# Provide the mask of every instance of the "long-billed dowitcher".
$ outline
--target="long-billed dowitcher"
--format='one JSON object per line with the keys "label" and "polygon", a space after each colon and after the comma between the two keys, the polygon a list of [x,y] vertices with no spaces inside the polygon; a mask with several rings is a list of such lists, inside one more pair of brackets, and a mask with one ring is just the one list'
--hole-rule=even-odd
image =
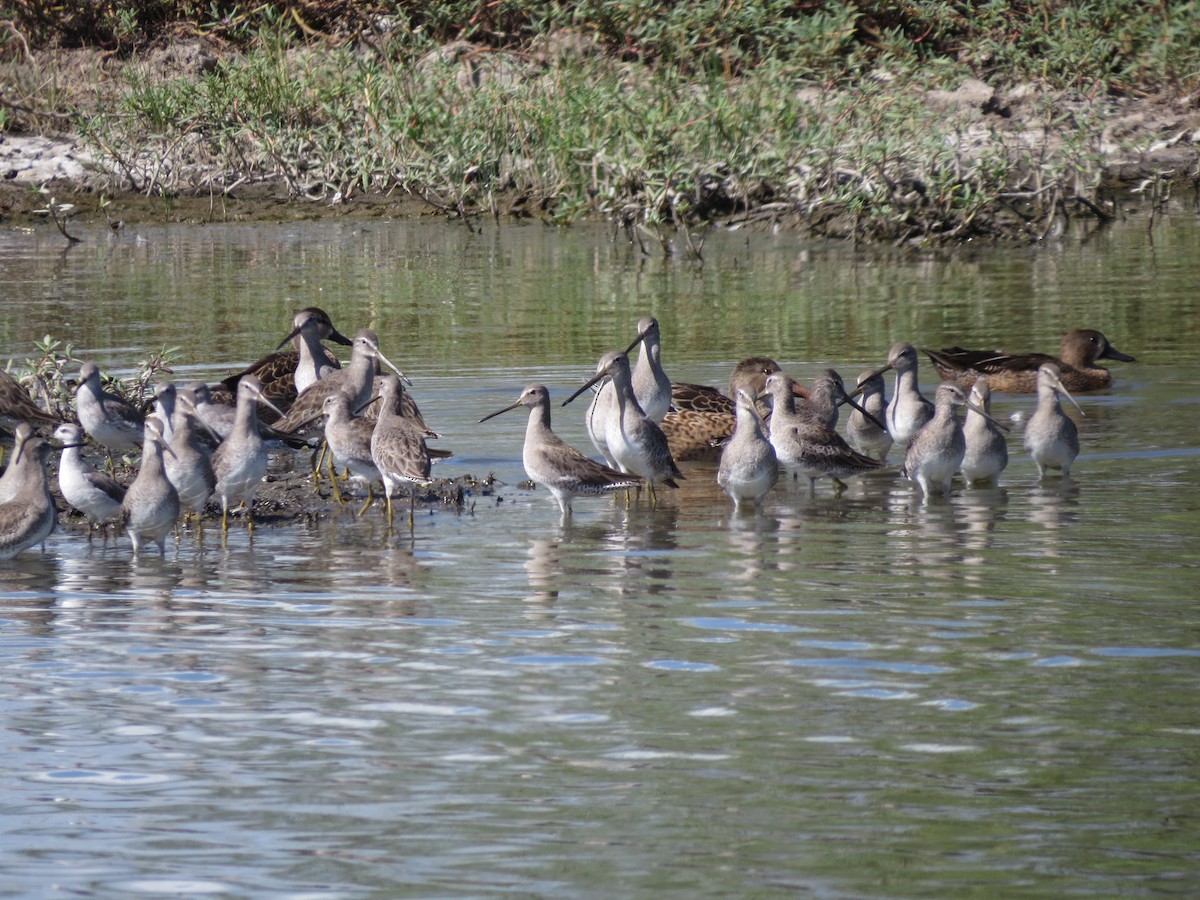
{"label": "long-billed dowitcher", "polygon": [[885,383],[882,374],[874,371],[867,371],[858,376],[856,393],[862,398],[858,408],[852,410],[848,419],[846,429],[850,444],[860,452],[869,455],[873,452],[884,462],[894,441],[883,424],[886,417]]}
{"label": "long-billed dowitcher", "polygon": [[162,436],[164,443],[169,444],[174,437],[174,425],[176,418],[176,396],[177,392],[175,384],[171,382],[159,382],[154,389],[154,396],[155,400],[153,414],[158,420],[162,429]]}
{"label": "long-billed dowitcher", "polygon": [[347,368],[330,372],[299,395],[286,415],[274,424],[275,430],[287,434],[297,434],[310,427],[314,431],[324,430],[315,424],[321,417],[325,398],[335,391],[341,391],[350,398],[352,410],[357,410],[366,405],[370,399],[375,377],[375,362],[378,358],[407,382],[407,377],[381,353],[376,333],[369,329],[362,329],[357,333],[353,343],[351,362]]}
{"label": "long-billed dowitcher", "polygon": [[[296,312],[293,321],[294,329],[275,351],[260,359],[241,371],[222,380],[221,389],[230,397],[236,397],[238,381],[245,375],[252,374],[261,382],[263,395],[281,409],[288,409],[298,394],[295,378],[299,363],[302,338],[298,332],[301,322],[310,320],[315,324],[318,341],[331,340],[341,345],[350,346],[352,342],[338,331],[327,314],[319,308],[309,307]],[[323,346],[313,350],[317,360],[334,369],[341,368],[338,359]],[[280,350],[290,340],[294,347],[290,350]]]}
{"label": "long-billed dowitcher", "polygon": [[638,321],[638,336],[625,351],[627,356],[640,344],[639,355],[631,373],[634,393],[646,416],[656,423],[661,423],[671,406],[672,384],[661,365],[661,340],[660,327],[657,319],[647,315]]}
{"label": "long-billed dowitcher", "polygon": [[88,362],[81,367],[80,381],[76,389],[76,410],[80,423],[89,437],[108,450],[111,458],[111,452],[132,452],[143,448],[144,416],[133,404],[121,397],[102,388],[99,368],[94,363]]}
{"label": "long-billed dowitcher", "polygon": [[551,409],[548,389],[540,384],[531,384],[522,393],[515,403],[480,418],[480,423],[521,406],[529,411],[522,458],[525,471],[531,481],[546,488],[557,502],[564,517],[572,516],[572,499],[577,496],[594,496],[634,487],[642,483],[640,479],[594,461],[559,438],[551,429]]}
{"label": "long-billed dowitcher", "polygon": [[766,377],[781,370],[774,360],[764,357],[749,357],[738,362],[730,375],[730,396],[723,395],[717,388],[697,384],[676,382],[672,384],[672,411],[667,414],[661,425],[673,457],[676,461],[718,460],[721,445],[733,432],[735,425],[735,407],[732,399],[740,389],[748,389],[756,395],[762,394]]}
{"label": "long-billed dowitcher", "polygon": [[765,380],[764,389],[771,399],[772,409],[769,426],[769,436],[780,465],[808,478],[810,494],[815,493],[816,481],[823,477],[831,477],[838,492],[846,487],[842,479],[880,468],[884,464],[852,449],[838,433],[826,424],[827,416],[804,399],[795,397],[790,379],[783,371],[771,375]]}
{"label": "long-billed dowitcher", "polygon": [[995,484],[1008,463],[1007,435],[989,418],[991,414],[991,393],[987,377],[980,377],[972,387],[969,398],[974,407],[968,406],[963,426],[965,452],[960,470],[968,484]]}
{"label": "long-billed dowitcher", "polygon": [[182,515],[186,516],[195,513],[198,521],[202,516],[205,506],[215,487],[216,477],[212,464],[211,453],[203,425],[195,414],[194,395],[186,391],[178,392],[176,402],[178,415],[173,437],[167,444],[169,450],[164,457],[165,473],[178,493]]}
{"label": "long-billed dowitcher", "polygon": [[10,467],[15,467],[14,474],[18,484],[17,492],[11,499],[0,504],[0,560],[9,559],[28,547],[42,543],[55,527],[57,515],[49,485],[46,462],[53,445],[39,435],[32,434],[13,455]]}
{"label": "long-billed dowitcher", "polygon": [[411,486],[409,526],[413,525],[412,509],[415,503],[416,486],[430,482],[431,459],[423,435],[414,423],[397,411],[399,407],[398,394],[402,389],[400,379],[394,375],[386,375],[383,382],[379,415],[371,438],[371,456],[383,482],[386,498],[388,526],[393,522],[392,496],[402,483]]}
{"label": "long-billed dowitcher", "polygon": [[778,481],[779,466],[774,448],[765,431],[765,425],[756,405],[756,399],[746,388],[738,391],[736,398],[736,425],[732,436],[723,448],[717,475],[717,483],[734,502],[735,511],[740,509],[743,502],[751,501],[756,511],[760,509],[763,498]]}
{"label": "long-billed dowitcher", "polygon": [[1112,383],[1111,371],[1096,364],[1100,358],[1135,363],[1135,358],[1115,349],[1101,332],[1089,329],[1077,329],[1065,334],[1060,343],[1060,358],[1038,353],[1013,354],[998,350],[968,350],[957,346],[939,350],[924,350],[943,379],[954,382],[967,391],[980,376],[987,376],[992,390],[1010,393],[1032,393],[1038,390],[1040,365],[1049,363],[1059,368],[1060,382],[1068,391],[1081,392],[1106,388]]}
{"label": "long-billed dowitcher", "polygon": [[23,386],[8,373],[0,369],[0,425],[10,430],[14,429],[20,422],[27,422],[36,424],[57,425],[59,420],[38,405]]}
{"label": "long-billed dowitcher", "polygon": [[[325,420],[324,435],[332,460],[345,468],[352,477],[364,481],[367,487],[367,499],[356,515],[361,516],[374,500],[373,484],[377,481],[382,482],[382,476],[372,457],[371,444],[376,421],[351,415],[350,398],[340,391],[331,394],[324,400],[323,409]],[[340,504],[342,499],[336,476],[331,478],[335,497]]]}
{"label": "long-billed dowitcher", "polygon": [[168,452],[162,434],[162,426],[156,417],[149,417],[144,424],[145,435],[140,466],[137,476],[127,489],[122,505],[122,521],[131,539],[134,556],[138,555],[148,541],[157,545],[161,556],[165,554],[165,539],[175,525],[180,513],[179,495],[167,476],[164,467],[164,453]]}
{"label": "long-billed dowitcher", "polygon": [[[898,342],[890,349],[887,363],[870,374],[882,374],[890,369],[896,372],[895,386],[892,398],[886,409],[885,425],[896,443],[907,443],[922,426],[934,417],[934,405],[920,393],[918,385],[918,358],[916,348],[906,342]],[[851,395],[859,394],[859,387]]]}
{"label": "long-billed dowitcher", "polygon": [[[0,503],[6,502],[14,497],[21,487],[22,470],[10,464],[0,476]],[[26,422],[17,423],[15,428],[11,455],[14,457],[19,454],[24,443],[35,434],[34,429],[30,423]]]}
{"label": "long-billed dowitcher", "polygon": [[299,355],[293,373],[293,382],[296,396],[313,383],[330,372],[341,368],[339,360],[320,342],[329,338],[342,345],[351,346],[353,341],[336,331],[325,312],[316,308],[307,308],[297,313],[293,322],[293,330],[277,345],[276,354],[288,343],[293,343]]}
{"label": "long-billed dowitcher", "polygon": [[608,448],[621,471],[642,478],[648,486],[652,504],[657,502],[655,487],[659,483],[674,488],[679,487],[675,480],[684,478],[671,455],[666,437],[660,427],[646,416],[634,394],[628,357],[623,352],[609,352],[600,358],[595,376],[564,401],[564,406],[606,376],[611,379],[615,393],[615,403],[605,422],[605,435]]}
{"label": "long-billed dowitcher", "polygon": [[1048,362],[1038,368],[1038,401],[1036,410],[1027,423],[1024,434],[1024,444],[1038,467],[1039,477],[1046,477],[1048,469],[1061,469],[1064,481],[1070,479],[1070,469],[1079,452],[1078,430],[1076,424],[1064,414],[1059,401],[1059,394],[1066,397],[1082,415],[1082,411],[1061,382],[1057,367]]}
{"label": "long-billed dowitcher", "polygon": [[123,501],[126,491],[111,475],[93,469],[84,462],[81,452],[84,440],[83,429],[72,423],[63,423],[54,431],[54,437],[64,445],[58,472],[59,488],[67,503],[85,515],[89,526],[88,533],[91,537],[95,525],[116,519],[121,513]]}
{"label": "long-billed dowitcher", "polygon": [[970,401],[962,389],[951,383],[942,383],[935,393],[935,415],[912,436],[906,449],[904,468],[904,475],[917,484],[924,497],[930,497],[935,489],[948,496],[950,492],[952,477],[960,469],[966,449],[965,438],[956,410],[958,406],[966,406],[985,416],[994,423],[998,423]]}
{"label": "long-billed dowitcher", "polygon": [[222,533],[228,532],[228,513],[231,505],[241,501],[246,504],[247,530],[253,532],[253,501],[255,493],[267,471],[267,452],[259,430],[256,404],[262,397],[261,386],[256,376],[246,374],[239,381],[235,424],[228,437],[224,439],[213,454],[212,465],[217,480],[213,492],[220,500],[222,508]]}

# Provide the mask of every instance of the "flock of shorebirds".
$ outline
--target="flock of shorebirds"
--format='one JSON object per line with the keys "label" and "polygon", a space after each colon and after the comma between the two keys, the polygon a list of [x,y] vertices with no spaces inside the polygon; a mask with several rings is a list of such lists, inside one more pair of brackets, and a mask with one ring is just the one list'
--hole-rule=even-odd
{"label": "flock of shorebirds", "polygon": [[[747,358],[734,366],[728,394],[708,386],[672,382],[662,368],[659,322],[645,316],[628,348],[601,356],[594,376],[563,402],[564,406],[592,388],[586,428],[604,463],[563,442],[551,428],[551,397],[545,385],[530,384],[513,404],[481,418],[480,423],[519,407],[529,411],[522,461],[530,481],[549,490],[566,518],[576,497],[647,488],[651,504],[659,487],[678,487],[679,462],[706,459],[718,462],[716,480],[735,505],[759,507],[784,471],[804,475],[812,492],[821,478],[831,478],[839,491],[844,479],[883,467],[893,443],[906,445],[902,471],[925,496],[948,492],[956,472],[970,483],[994,483],[1008,463],[1007,427],[990,416],[990,391],[1038,394],[1037,408],[1024,428],[1024,443],[1042,475],[1055,468],[1067,479],[1080,446],[1075,423],[1063,413],[1058,397],[1108,386],[1111,376],[1098,359],[1131,360],[1096,331],[1076,329],[1063,338],[1059,357],[954,348],[925,351],[942,378],[932,403],[917,389],[918,350],[909,343],[894,344],[884,366],[861,374],[851,392],[832,368],[822,371],[810,386],[801,386],[768,357]],[[117,520],[130,536],[135,555],[151,544],[164,553],[166,539],[184,517],[201,518],[210,501],[220,504],[222,535],[228,531],[230,510],[244,505],[247,528],[253,530],[253,499],[267,472],[270,441],[322,449],[314,473],[327,458],[335,498],[344,503],[335,469],[367,484],[362,516],[374,500],[374,485],[383,487],[388,525],[393,524],[393,497],[408,490],[410,530],[417,489],[431,481],[431,464],[452,454],[427,446],[438,435],[426,426],[398,368],[383,355],[376,334],[365,328],[351,341],[317,307],[298,311],[291,331],[273,353],[217,384],[156,385],[152,415],[105,387],[96,364],[83,363],[74,392],[77,423],[60,421],[36,404],[20,383],[0,371],[0,422],[15,433],[10,463],[0,478],[0,560],[45,541],[58,520],[46,465],[53,449],[62,450],[57,483],[64,499],[94,526]],[[81,455],[88,438],[109,455],[141,451],[138,474],[126,487]],[[350,363],[343,369],[325,341],[352,346]],[[850,406],[845,439],[836,429],[842,405]],[[886,400],[884,372],[895,371],[893,398]],[[38,433],[53,428],[53,441]],[[640,347],[635,366],[629,356]]]}

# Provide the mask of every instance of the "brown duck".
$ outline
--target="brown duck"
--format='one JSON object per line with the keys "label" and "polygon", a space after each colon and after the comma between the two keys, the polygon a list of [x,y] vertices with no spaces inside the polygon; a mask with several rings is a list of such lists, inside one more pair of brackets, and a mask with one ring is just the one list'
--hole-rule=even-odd
{"label": "brown duck", "polygon": [[1038,371],[1041,365],[1051,363],[1061,370],[1061,382],[1070,392],[1084,392],[1106,388],[1111,385],[1112,377],[1108,369],[1096,364],[1100,358],[1134,363],[1135,358],[1115,349],[1101,332],[1089,329],[1076,329],[1063,336],[1060,347],[1060,358],[1038,353],[1012,354],[996,350],[968,350],[958,347],[935,350],[924,349],[943,380],[952,382],[968,392],[977,379],[986,376],[991,390],[1009,393],[1033,393],[1037,391]]}

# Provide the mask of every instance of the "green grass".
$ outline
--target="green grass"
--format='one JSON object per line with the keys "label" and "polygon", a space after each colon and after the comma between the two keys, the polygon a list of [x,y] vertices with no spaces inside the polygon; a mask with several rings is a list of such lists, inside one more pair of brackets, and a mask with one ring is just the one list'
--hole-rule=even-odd
{"label": "green grass", "polygon": [[[408,192],[457,215],[514,212],[561,223],[600,214],[631,229],[692,228],[712,220],[777,221],[856,240],[951,241],[1000,236],[1037,237],[1048,214],[1077,198],[1086,203],[1101,173],[1094,147],[1099,124],[1045,117],[1053,141],[1032,151],[997,127],[982,149],[964,152],[964,132],[979,121],[978,111],[938,112],[923,100],[927,88],[953,88],[966,77],[984,78],[997,90],[1027,82],[1088,99],[1195,88],[1200,70],[1200,4],[1112,0],[1083,4],[1038,0],[879,2],[698,0],[688,5],[631,0],[351,3],[346,0],[248,4],[99,0],[56,6],[18,0],[7,31],[0,32],[0,59],[20,57],[17,42],[93,42],[134,54],[164,32],[207,35],[239,48],[204,76],[162,81],[129,65],[117,107],[80,118],[79,127],[135,188],[153,195],[279,180],[297,197],[342,199],[363,193]],[[556,57],[540,52],[546,36],[569,28],[583,50]],[[473,41],[471,52],[436,63],[426,55],[453,40]],[[0,109],[0,122],[15,123],[20,112]]]}

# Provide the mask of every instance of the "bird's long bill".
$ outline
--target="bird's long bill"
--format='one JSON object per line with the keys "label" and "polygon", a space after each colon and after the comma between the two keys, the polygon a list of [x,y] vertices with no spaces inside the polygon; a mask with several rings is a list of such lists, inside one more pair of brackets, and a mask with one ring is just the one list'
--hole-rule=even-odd
{"label": "bird's long bill", "polygon": [[292,330],[277,346],[274,351],[277,352],[288,344],[300,334],[302,329],[298,327]]}
{"label": "bird's long bill", "polygon": [[380,351],[376,350],[376,354],[377,358],[395,372],[402,382],[410,386],[412,385],[412,381],[394,364],[383,355]]}
{"label": "bird's long bill", "polygon": [[623,351],[628,357],[636,347],[644,341],[645,335],[640,333],[637,338]]}
{"label": "bird's long bill", "polygon": [[482,417],[478,423],[482,423],[502,414],[515,409],[522,405],[519,401]]}
{"label": "bird's long bill", "polygon": [[983,409],[968,399],[964,399],[964,403],[967,408],[979,414],[1005,432],[1009,432],[1011,427],[998,420]]}
{"label": "bird's long bill", "polygon": [[881,430],[886,430],[886,427],[872,414],[852,399],[851,395],[843,394],[842,398],[837,401],[838,406],[846,404],[850,405],[864,416],[868,420]]}
{"label": "bird's long bill", "polygon": [[1054,389],[1069,400],[1072,405],[1077,409],[1081,416],[1086,418],[1086,414],[1061,382],[1062,381],[1056,378],[1054,382]]}
{"label": "bird's long bill", "polygon": [[359,416],[375,402],[380,399],[381,394],[375,393],[365,402],[356,409],[352,411],[352,416]]}
{"label": "bird's long bill", "polygon": [[867,386],[870,380],[877,376],[879,376],[890,370],[894,369],[894,365],[889,363],[863,376],[860,382],[855,389],[847,394],[847,398],[853,398],[859,396]]}
{"label": "bird's long bill", "polygon": [[266,406],[282,418],[285,416],[285,413],[281,410],[266,396],[260,391],[256,389],[255,393],[258,401]]}
{"label": "bird's long bill", "polygon": [[331,328],[329,339],[340,345],[347,346],[352,346],[353,342],[352,339],[348,338],[339,332],[335,328]]}
{"label": "bird's long bill", "polygon": [[601,370],[593,377],[566,399],[562,402],[561,406],[566,406],[584,392],[599,382],[609,374],[607,370]]}

